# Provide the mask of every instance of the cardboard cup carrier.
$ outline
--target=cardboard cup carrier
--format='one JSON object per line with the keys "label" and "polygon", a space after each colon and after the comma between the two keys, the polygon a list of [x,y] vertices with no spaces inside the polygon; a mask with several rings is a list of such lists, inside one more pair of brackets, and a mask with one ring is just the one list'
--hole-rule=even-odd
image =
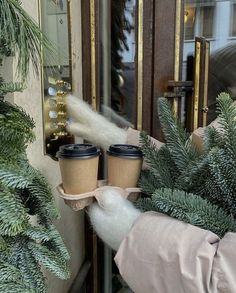
{"label": "cardboard cup carrier", "polygon": [[107,152],[108,158],[108,184],[112,186],[117,186],[123,188],[123,189],[128,188],[136,187],[140,175],[142,164],[142,159],[143,155],[140,149],[136,146],[124,144],[118,144],[114,145],[111,145]]}
{"label": "cardboard cup carrier", "polygon": [[67,194],[73,195],[74,194],[79,194],[93,191],[97,186],[98,165],[99,161],[100,149],[95,146],[91,144],[70,144],[68,145],[61,146],[57,154],[58,159],[59,157],[59,162],[61,173],[63,188]]}

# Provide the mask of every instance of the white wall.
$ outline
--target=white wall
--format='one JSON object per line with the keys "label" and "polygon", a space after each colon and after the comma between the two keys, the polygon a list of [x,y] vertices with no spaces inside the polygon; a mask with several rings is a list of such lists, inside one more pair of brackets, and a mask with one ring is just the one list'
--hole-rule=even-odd
{"label": "white wall", "polygon": [[[34,119],[36,123],[36,140],[28,149],[28,156],[31,164],[41,170],[52,186],[54,195],[56,199],[56,203],[61,213],[61,219],[58,221],[57,226],[61,234],[64,238],[66,244],[71,254],[71,260],[70,264],[71,268],[71,279],[67,281],[62,281],[51,275],[48,275],[49,291],[52,293],[63,293],[67,292],[79,269],[84,259],[84,216],[83,212],[74,212],[68,207],[64,203],[59,197],[55,188],[61,181],[58,163],[54,161],[43,153],[42,102],[41,77],[33,75],[32,70],[31,71],[28,82],[28,88],[22,93],[14,93],[14,102],[24,108]],[[77,70],[73,78],[73,82],[75,83],[76,94],[82,96],[82,87],[77,85],[82,85],[82,79],[80,54],[79,39],[81,35],[78,27],[77,31],[77,35],[72,37],[75,43],[73,50],[73,68]],[[26,11],[38,22],[38,0],[23,0],[22,4]],[[80,6],[80,1],[71,1],[77,6],[75,11],[77,18],[76,20],[79,24]]]}

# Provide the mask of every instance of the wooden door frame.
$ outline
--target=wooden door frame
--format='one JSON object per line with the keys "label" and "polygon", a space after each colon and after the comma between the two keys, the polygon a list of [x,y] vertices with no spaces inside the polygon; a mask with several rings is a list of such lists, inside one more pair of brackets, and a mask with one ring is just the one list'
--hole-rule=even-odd
{"label": "wooden door frame", "polygon": [[159,140],[163,141],[163,136],[161,131],[160,124],[158,117],[158,111],[157,98],[163,96],[164,91],[165,93],[168,88],[167,84],[169,79],[177,81],[181,78],[182,52],[183,48],[184,12],[184,0],[169,0],[161,1],[155,0],[154,9],[154,39],[153,62],[153,94],[152,98],[153,106],[151,135]]}

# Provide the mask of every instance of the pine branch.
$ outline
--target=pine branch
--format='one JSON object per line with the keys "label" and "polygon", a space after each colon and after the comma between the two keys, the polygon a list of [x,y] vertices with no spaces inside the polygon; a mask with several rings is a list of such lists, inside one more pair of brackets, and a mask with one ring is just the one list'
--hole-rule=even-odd
{"label": "pine branch", "polygon": [[[4,95],[11,92],[23,91],[31,62],[37,74],[41,59],[41,47],[51,52],[55,52],[50,42],[42,33],[36,24],[22,8],[19,0],[0,0],[0,54],[7,56],[14,56],[17,60],[17,72],[23,83],[5,82],[0,75],[0,292],[17,293],[47,293],[47,287],[41,269],[40,263],[63,280],[69,276],[67,262],[69,255],[59,234],[52,224],[53,219],[59,218],[50,186],[40,173],[29,164],[26,154],[27,145],[35,140],[33,129],[35,125],[31,117],[21,108],[1,100]],[[29,215],[37,215],[38,222],[35,227],[29,224]]]}
{"label": "pine branch", "polygon": [[161,183],[159,179],[158,181],[157,179],[149,170],[146,170],[142,171],[138,186],[139,185],[142,189],[142,192],[149,196],[157,189],[161,187]]}
{"label": "pine branch", "polygon": [[35,293],[35,290],[31,288],[28,288],[26,285],[13,282],[1,282],[0,285],[0,292],[15,293]]}
{"label": "pine branch", "polygon": [[12,193],[4,187],[0,187],[0,195],[1,193],[0,200],[0,235],[3,235],[14,236],[19,234],[26,230],[29,224],[28,223],[28,217],[27,212],[25,208],[22,204],[21,200],[17,195],[17,194]]}
{"label": "pine branch", "polygon": [[10,103],[0,100],[0,140],[6,142],[10,141],[17,144],[18,141],[24,144],[26,144],[34,141],[35,137],[33,130],[35,124],[32,118],[20,107],[15,105],[11,105]]}
{"label": "pine branch", "polygon": [[140,136],[140,140],[142,147],[142,151],[145,157],[145,161],[148,165],[150,172],[153,177],[153,181],[155,177],[156,182],[155,186],[160,185],[157,187],[165,187],[174,188],[174,178],[177,176],[178,172],[174,161],[172,160],[171,155],[168,149],[165,145],[158,150],[155,145],[150,138],[145,132],[141,132]]}
{"label": "pine branch", "polygon": [[69,260],[70,259],[70,255],[67,249],[61,236],[57,230],[56,229],[54,225],[50,225],[48,229],[50,237],[50,240],[45,244],[48,248],[57,253],[59,254],[61,258],[65,260]]}
{"label": "pine branch", "polygon": [[9,93],[20,92],[22,92],[25,88],[24,84],[22,83],[15,83],[11,82],[9,83],[3,82],[5,83],[0,82],[0,96],[4,96]]}
{"label": "pine branch", "polygon": [[41,264],[48,270],[54,274],[61,279],[68,279],[69,277],[69,272],[67,264],[67,262],[63,259],[59,257],[58,256],[56,252],[51,251],[46,247],[42,245],[36,244],[38,243],[28,242],[28,247],[32,255],[34,256],[35,260]]}
{"label": "pine branch", "polygon": [[141,199],[138,203],[138,206],[142,208],[144,211],[151,208],[152,210],[164,213],[170,216],[185,222],[213,232],[222,237],[223,237],[225,233],[230,231],[235,233],[236,229],[236,223],[234,219],[230,216],[223,210],[217,206],[212,204],[198,196],[192,194],[188,194],[182,191],[178,190],[163,189],[161,190],[156,190],[151,199],[143,201]]}
{"label": "pine branch", "polygon": [[236,162],[236,123],[235,119],[236,115],[236,109],[234,105],[233,106],[233,101],[228,94],[224,93],[222,93],[218,96],[217,101],[217,109],[219,113],[219,124],[221,125],[222,133],[222,139],[224,142],[224,147],[230,155],[232,159]]}
{"label": "pine branch", "polygon": [[23,235],[27,236],[28,237],[38,243],[43,243],[46,247],[52,251],[56,252],[60,257],[66,260],[70,260],[70,256],[61,237],[59,233],[53,225],[49,225],[48,228],[47,228],[40,226],[33,226],[26,230]]}
{"label": "pine branch", "polygon": [[235,174],[236,170],[235,163],[229,158],[228,154],[225,150],[214,148],[209,154],[209,160],[210,170],[212,177],[213,184],[217,186],[220,191],[216,196],[217,200],[221,202],[222,206],[223,207],[228,210],[236,217],[236,183]]}
{"label": "pine branch", "polygon": [[34,288],[34,292],[37,293],[47,293],[47,289],[45,285],[45,278],[41,270],[41,268],[39,264],[35,259],[30,252],[31,251],[25,247],[27,246],[24,246],[18,262],[19,268],[23,277],[24,283],[25,284],[29,287]]}
{"label": "pine branch", "polygon": [[178,170],[181,172],[187,167],[190,162],[195,160],[198,156],[196,151],[192,144],[191,140],[188,137],[184,130],[179,127],[179,125],[171,111],[170,106],[166,98],[158,98],[158,111],[159,117],[166,141],[166,144],[170,152]]}
{"label": "pine branch", "polygon": [[[3,282],[14,282],[18,283],[22,282],[22,278],[21,273],[15,266],[11,265],[10,264],[6,262],[0,261],[0,284]],[[2,292],[1,290],[0,292]]]}
{"label": "pine branch", "polygon": [[25,231],[24,231],[23,235],[28,237],[32,240],[37,241],[35,242],[40,242],[44,243],[50,240],[51,238],[49,234],[49,232],[45,227],[35,226],[31,226]]}
{"label": "pine branch", "polygon": [[12,55],[16,56],[18,61],[17,66],[18,70],[18,74],[24,82],[28,74],[30,62],[32,63],[34,68],[37,74],[39,71],[39,66],[41,63],[41,46],[45,49],[49,51],[54,56],[56,51],[50,42],[43,34],[38,26],[35,22],[24,10],[21,6],[20,2],[15,0],[0,0],[0,36],[1,52],[7,56]]}
{"label": "pine branch", "polygon": [[16,164],[12,165],[7,164],[0,159],[1,164],[0,169],[0,183],[5,186],[9,188],[14,188],[23,189],[29,186],[32,182],[34,178],[34,174],[30,173],[30,169],[28,169],[26,165],[24,169],[22,169],[18,166]]}
{"label": "pine branch", "polygon": [[59,215],[58,211],[55,206],[55,200],[53,196],[50,188],[48,184],[44,179],[45,178],[36,178],[31,182],[33,183],[29,184],[27,188],[29,192],[30,199],[33,203],[35,207],[35,213],[38,215],[39,219],[39,223],[46,225],[57,219],[58,219]]}
{"label": "pine branch", "polygon": [[221,148],[224,147],[224,142],[222,137],[222,133],[217,130],[216,128],[210,126],[206,128],[204,134],[204,149],[207,154],[212,148],[219,147]]}

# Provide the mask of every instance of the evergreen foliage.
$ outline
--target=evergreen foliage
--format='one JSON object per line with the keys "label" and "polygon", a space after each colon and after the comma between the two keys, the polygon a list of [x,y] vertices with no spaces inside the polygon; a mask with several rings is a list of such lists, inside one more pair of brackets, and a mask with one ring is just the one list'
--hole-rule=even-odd
{"label": "evergreen foliage", "polygon": [[13,293],[47,293],[46,281],[42,271],[42,266],[60,278],[66,280],[69,276],[68,263],[69,255],[61,237],[53,223],[59,216],[49,184],[40,172],[30,165],[26,153],[27,146],[34,141],[35,137],[33,130],[35,125],[33,120],[21,107],[5,102],[3,98],[7,93],[22,91],[25,87],[24,83],[26,79],[30,63],[31,61],[37,72],[41,55],[41,45],[50,49],[50,45],[37,26],[22,8],[20,2],[16,0],[0,0],[0,52],[4,57],[17,55],[18,61],[18,73],[23,82],[21,83],[5,82],[0,76],[0,292]]}
{"label": "evergreen foliage", "polygon": [[[69,273],[67,263],[69,256],[62,240],[52,222],[58,218],[58,212],[55,207],[54,199],[52,195],[50,187],[45,179],[38,170],[35,170],[29,163],[26,156],[26,145],[34,139],[33,129],[34,124],[31,118],[21,109],[13,106],[6,102],[1,102],[0,112],[4,117],[0,126],[1,133],[0,144],[6,144],[11,146],[9,148],[5,147],[0,152],[0,160],[1,164],[0,171],[0,235],[4,242],[4,249],[0,252],[1,260],[5,260],[4,267],[7,265],[9,270],[14,266],[14,270],[19,270],[22,281],[22,285],[25,291],[19,291],[20,285],[17,292],[46,292],[45,280],[41,271],[40,264],[60,278],[65,279],[69,277]],[[9,281],[5,282],[5,274],[1,273],[1,265],[0,268],[0,282],[5,289],[9,284],[9,292],[16,284]],[[32,215],[37,216],[37,223],[33,225],[30,219]],[[14,150],[13,155],[10,153]]]}
{"label": "evergreen foliage", "polygon": [[151,197],[138,202],[138,207],[143,211],[152,210],[164,213],[170,216],[181,220],[190,224],[198,226],[205,229],[207,226],[207,228],[221,237],[228,231],[236,231],[236,223],[232,216],[228,215],[225,211],[216,205],[211,204],[206,200],[198,196],[191,194],[183,192],[185,191],[166,189],[157,189]]}
{"label": "evergreen foliage", "polygon": [[142,147],[149,169],[142,173],[140,184],[147,198],[140,199],[137,205],[143,210],[153,210],[162,212],[181,220],[214,232],[222,237],[227,231],[236,231],[236,180],[235,176],[236,172],[236,109],[230,96],[226,93],[222,93],[217,97],[219,120],[219,130],[208,126],[205,131],[204,142],[204,150],[201,154],[196,151],[191,139],[180,126],[176,118],[172,112],[168,101],[164,98],[159,98],[159,116],[166,142],[158,151],[146,134],[142,132],[141,137]]}
{"label": "evergreen foliage", "polygon": [[20,1],[16,0],[0,0],[0,54],[7,56],[16,56],[17,60],[18,69],[18,73],[22,80],[25,81],[28,73],[30,61],[31,61],[37,74],[38,72],[42,54],[41,53],[41,48],[42,46],[50,51],[50,52],[55,51],[49,40],[43,35],[39,27],[34,21],[25,11],[22,7]]}

